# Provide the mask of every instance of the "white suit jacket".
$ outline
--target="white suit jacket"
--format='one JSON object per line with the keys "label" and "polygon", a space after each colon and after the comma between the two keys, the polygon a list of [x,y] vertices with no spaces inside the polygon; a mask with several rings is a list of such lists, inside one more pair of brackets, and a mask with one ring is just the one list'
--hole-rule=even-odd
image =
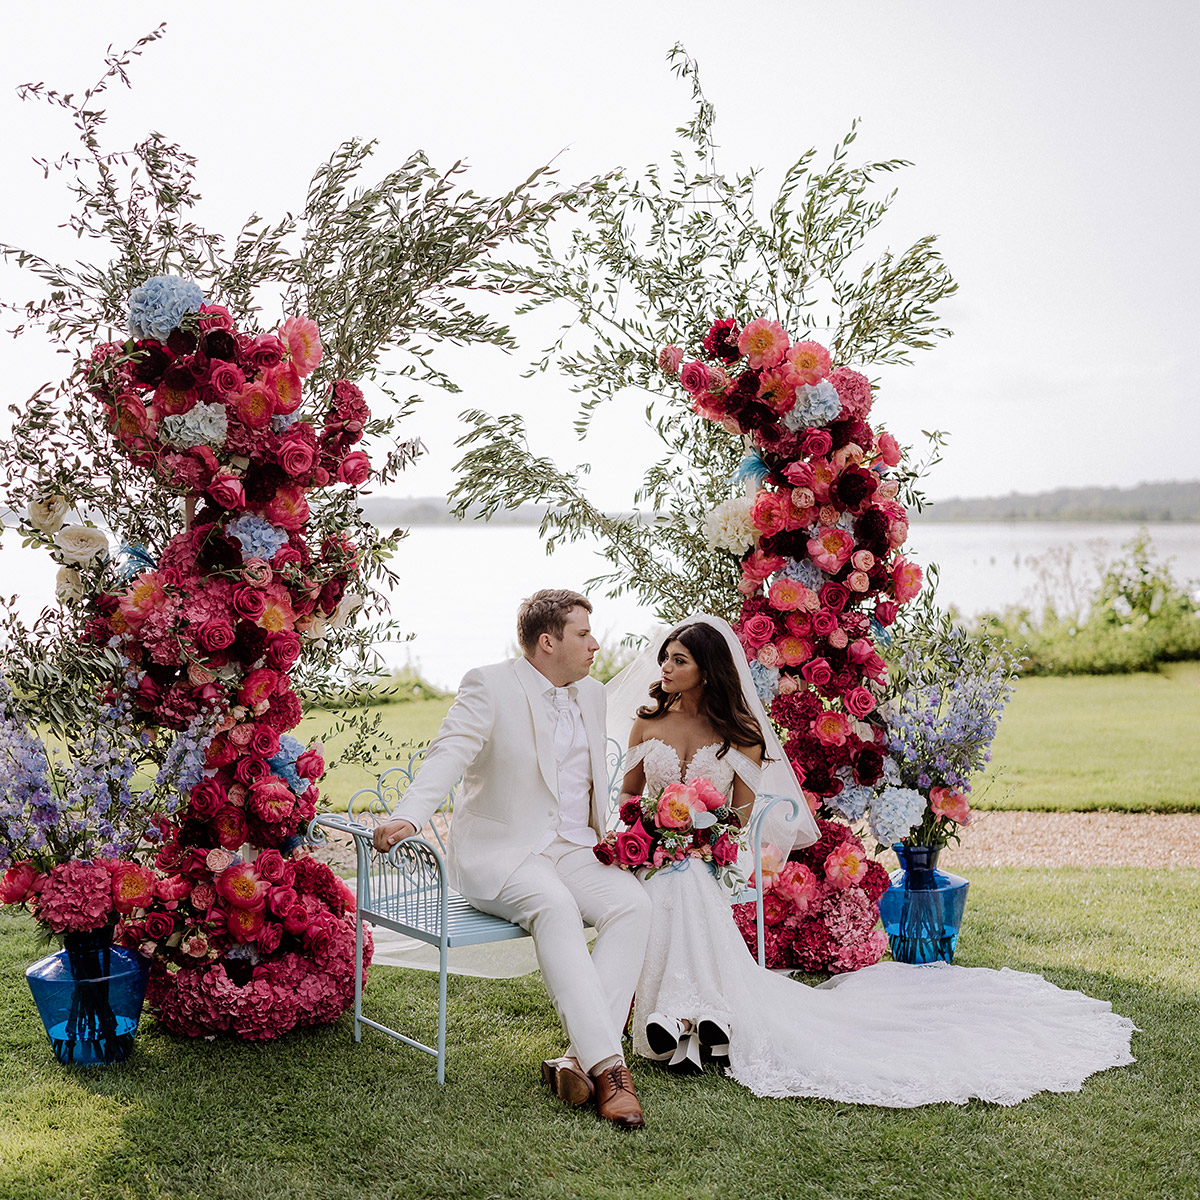
{"label": "white suit jacket", "polygon": [[[465,896],[490,900],[548,830],[557,825],[559,810],[553,720],[543,695],[551,684],[528,662],[518,659],[470,670],[464,677],[454,702],[427,751],[421,769],[393,813],[422,828],[461,776],[448,841],[448,873],[451,886]],[[590,825],[603,837],[607,797],[606,775],[605,695],[603,685],[588,676],[574,685],[591,756],[592,784]]]}

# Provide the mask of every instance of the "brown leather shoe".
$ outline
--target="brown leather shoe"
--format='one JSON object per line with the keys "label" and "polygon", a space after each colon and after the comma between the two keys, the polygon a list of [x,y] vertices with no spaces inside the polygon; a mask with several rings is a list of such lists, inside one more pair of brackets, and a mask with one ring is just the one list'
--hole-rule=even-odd
{"label": "brown leather shoe", "polygon": [[544,1060],[541,1065],[541,1070],[543,1083],[566,1104],[572,1107],[582,1106],[592,1099],[595,1089],[592,1078],[583,1070],[575,1058],[567,1056],[556,1059]]}
{"label": "brown leather shoe", "polygon": [[625,1064],[619,1064],[605,1070],[595,1077],[595,1084],[598,1113],[600,1117],[611,1121],[620,1128],[627,1129],[641,1128],[644,1124],[643,1112],[636,1096],[630,1072]]}

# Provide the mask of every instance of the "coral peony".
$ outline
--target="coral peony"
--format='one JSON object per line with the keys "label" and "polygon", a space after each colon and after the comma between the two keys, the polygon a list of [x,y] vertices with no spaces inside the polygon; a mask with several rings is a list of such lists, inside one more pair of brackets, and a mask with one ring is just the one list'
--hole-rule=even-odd
{"label": "coral peony", "polygon": [[760,318],[749,323],[742,331],[738,339],[738,349],[747,359],[750,367],[757,369],[769,369],[776,366],[782,361],[788,349],[789,341],[786,332],[778,322]]}

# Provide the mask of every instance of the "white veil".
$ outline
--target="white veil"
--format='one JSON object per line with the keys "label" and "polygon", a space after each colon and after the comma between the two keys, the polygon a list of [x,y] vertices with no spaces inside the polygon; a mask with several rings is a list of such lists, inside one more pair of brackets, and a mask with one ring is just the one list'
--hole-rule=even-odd
{"label": "white veil", "polygon": [[[756,791],[757,796],[781,796],[796,801],[799,816],[792,817],[789,805],[776,805],[764,818],[762,842],[775,844],[786,855],[792,848],[810,845],[819,839],[819,831],[795,774],[785,754],[754,685],[744,650],[729,624],[720,618],[699,612],[680,621],[676,627],[698,623],[710,626],[722,635],[729,649],[740,680],[744,701],[760,726],[766,745],[766,757],[772,760],[764,765]],[[668,628],[656,630],[639,656],[605,685],[607,706],[607,733],[625,752],[638,708],[648,703],[650,687],[661,677],[658,652]]]}

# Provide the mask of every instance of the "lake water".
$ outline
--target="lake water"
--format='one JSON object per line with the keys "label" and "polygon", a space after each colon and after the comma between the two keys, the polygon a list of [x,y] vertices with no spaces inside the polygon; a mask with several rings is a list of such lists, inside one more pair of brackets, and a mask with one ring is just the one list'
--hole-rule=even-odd
{"label": "lake water", "polygon": [[[468,668],[505,657],[515,649],[515,612],[521,599],[541,587],[569,587],[584,591],[585,580],[608,569],[592,544],[575,543],[546,556],[535,527],[438,526],[412,528],[393,565],[403,582],[391,595],[392,615],[413,639],[380,647],[387,662],[396,665],[414,664],[430,682],[452,688]],[[938,563],[941,574],[938,596],[942,606],[954,605],[966,615],[1037,599],[1039,575],[1037,561],[1049,555],[1060,563],[1069,557],[1072,573],[1080,580],[1095,578],[1093,559],[1113,556],[1139,529],[1136,524],[1026,523],[914,523],[907,547],[921,564]],[[16,547],[11,532],[0,552],[0,593],[19,596],[18,609],[27,621],[52,600],[56,567],[45,553]],[[1200,524],[1157,524],[1148,526],[1157,556],[1173,559],[1172,571],[1180,582],[1200,580]],[[630,595],[611,600],[596,592],[593,625],[602,642],[616,643],[625,633],[645,633],[657,623]]]}

